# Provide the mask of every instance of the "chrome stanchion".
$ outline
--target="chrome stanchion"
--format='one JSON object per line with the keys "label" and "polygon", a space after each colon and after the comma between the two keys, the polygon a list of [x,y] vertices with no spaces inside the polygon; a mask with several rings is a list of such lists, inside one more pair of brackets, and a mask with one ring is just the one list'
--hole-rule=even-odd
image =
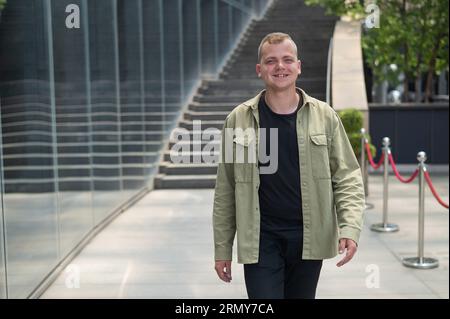
{"label": "chrome stanchion", "polygon": [[418,232],[419,230],[418,239],[418,257],[404,258],[402,262],[404,266],[413,268],[422,269],[430,269],[438,267],[439,263],[437,259],[424,257],[424,212],[425,190],[425,181],[424,174],[426,170],[425,162],[427,158],[426,153],[422,151],[418,153],[417,158],[419,162],[419,213]]}
{"label": "chrome stanchion", "polygon": [[[366,178],[367,174],[366,173],[366,163],[365,150],[365,146],[368,141],[365,136],[365,129],[361,127],[360,133],[361,131],[361,152],[360,156],[361,166],[361,171],[364,184],[365,194],[367,199],[367,191],[368,187],[367,182],[368,184],[368,178]],[[373,204],[372,204],[365,202],[365,210],[374,208]]]}
{"label": "chrome stanchion", "polygon": [[365,129],[363,128],[361,128],[361,152],[360,156],[361,164],[361,170],[364,175],[365,172],[365,145],[366,141],[365,134]]}
{"label": "chrome stanchion", "polygon": [[391,152],[389,145],[390,145],[390,140],[388,137],[384,137],[383,139],[384,165],[384,173],[383,208],[383,219],[382,223],[374,224],[370,227],[372,231],[383,232],[395,232],[399,230],[398,225],[390,223],[388,223],[388,179],[389,159],[389,155]]}

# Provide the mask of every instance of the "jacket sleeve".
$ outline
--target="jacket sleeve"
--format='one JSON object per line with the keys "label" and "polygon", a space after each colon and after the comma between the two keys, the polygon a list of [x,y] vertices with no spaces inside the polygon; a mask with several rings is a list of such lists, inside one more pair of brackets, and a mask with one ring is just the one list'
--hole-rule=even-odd
{"label": "jacket sleeve", "polygon": [[232,260],[232,251],[233,243],[236,231],[235,191],[234,176],[234,167],[233,163],[225,163],[225,138],[233,138],[227,130],[229,120],[227,117],[222,131],[220,156],[220,160],[218,166],[216,183],[215,188],[213,212],[213,228],[214,236],[215,260]]}
{"label": "jacket sleeve", "polygon": [[365,203],[365,198],[364,189],[361,171],[353,150],[346,133],[343,125],[337,113],[334,113],[334,130],[330,148],[330,166],[333,190],[339,229],[339,238],[348,238],[353,240],[358,243],[363,221],[363,214]]}

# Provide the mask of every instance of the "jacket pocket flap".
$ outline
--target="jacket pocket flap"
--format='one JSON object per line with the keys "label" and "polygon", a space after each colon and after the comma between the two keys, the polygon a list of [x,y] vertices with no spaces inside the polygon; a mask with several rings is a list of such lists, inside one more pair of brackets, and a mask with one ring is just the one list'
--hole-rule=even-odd
{"label": "jacket pocket flap", "polygon": [[310,137],[312,142],[316,145],[322,145],[326,146],[328,143],[327,144],[327,139],[326,135],[320,134],[322,135],[311,135]]}

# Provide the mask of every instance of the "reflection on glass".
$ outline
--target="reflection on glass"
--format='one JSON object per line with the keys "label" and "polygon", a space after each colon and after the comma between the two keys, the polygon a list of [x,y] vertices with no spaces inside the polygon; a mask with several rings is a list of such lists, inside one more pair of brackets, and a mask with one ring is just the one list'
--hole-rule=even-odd
{"label": "reflection on glass", "polygon": [[97,1],[88,1],[89,39],[90,85],[91,106],[93,179],[94,187],[93,199],[95,222],[97,223],[104,219],[108,214],[122,202],[124,198],[122,193],[123,185],[121,170],[122,159],[121,154],[120,111],[120,95],[118,77],[118,54],[117,35],[115,23],[116,19],[115,0],[99,0]]}
{"label": "reflection on glass", "polygon": [[58,185],[57,194],[59,231],[60,241],[60,255],[66,255],[93,226],[91,207],[91,170],[89,104],[87,92],[86,61],[84,47],[85,28],[71,29],[64,27],[66,16],[61,14],[69,4],[75,4],[81,7],[82,1],[60,0],[51,1],[53,45],[52,56],[53,57],[55,108],[56,157]]}
{"label": "reflection on glass", "polygon": [[[50,18],[44,1],[36,0],[31,7],[27,0],[9,1],[2,15],[0,38],[1,110],[2,130],[3,176],[4,192],[3,196],[5,239],[8,291],[9,298],[23,298],[35,287],[56,263],[58,256],[58,243],[55,186],[52,111],[49,77],[49,61],[47,23]],[[7,33],[15,33],[14,37]]]}
{"label": "reflection on glass", "polygon": [[[164,140],[171,125],[175,120],[179,113],[178,104],[174,107],[166,107],[165,83],[165,63],[171,63],[165,56],[164,47],[163,18],[162,13],[163,9],[162,0],[156,1],[142,1],[142,9],[143,49],[144,107],[144,112],[142,117],[144,121],[144,154],[150,154],[144,158],[144,175],[150,180],[149,176],[153,176],[157,171],[157,162],[164,145]],[[150,130],[146,129],[147,125],[151,123],[160,123],[162,124],[157,130]],[[128,140],[134,140],[133,135],[127,134]]]}
{"label": "reflection on glass", "polygon": [[[6,287],[6,265],[4,255],[5,257],[4,236],[4,213],[3,208],[4,207],[0,206],[0,299],[3,299],[7,298]],[[0,174],[0,205],[3,201],[3,174]],[[2,139],[0,139],[0,171],[3,171],[2,162],[3,162],[2,147]],[[0,132],[1,130],[1,120],[0,122]],[[1,99],[0,101],[0,109],[1,107]]]}
{"label": "reflection on glass", "polygon": [[189,94],[197,83],[198,80],[201,74],[201,45],[200,32],[201,28],[200,19],[200,0],[187,0],[182,2],[182,14],[183,18],[182,23],[182,28],[183,48],[186,48],[182,54],[184,70],[183,68],[184,80],[185,94]]}
{"label": "reflection on glass", "polygon": [[[2,135],[0,140],[1,196],[3,210],[0,215],[0,298],[26,298],[66,255],[97,225],[136,194],[151,185],[166,138],[175,125],[183,105],[203,74],[214,74],[250,17],[249,7],[265,4],[267,0],[51,0],[10,0],[0,16],[0,128]],[[80,28],[67,28],[68,4],[79,7]]]}
{"label": "reflection on glass", "polygon": [[[145,179],[146,177],[145,168],[154,166],[154,161],[149,162],[145,154],[156,157],[158,148],[146,151],[145,138],[146,123],[145,119],[142,115],[145,113],[144,58],[144,49],[142,21],[142,0],[118,0],[119,47],[120,83],[120,93],[121,101],[120,105],[121,119],[122,161],[122,170],[124,182],[124,192],[128,193],[127,197],[131,196],[138,190],[145,186]],[[157,121],[153,121],[149,123],[154,126],[151,131],[157,131],[161,130],[161,122]],[[159,143],[155,146],[159,147]]]}

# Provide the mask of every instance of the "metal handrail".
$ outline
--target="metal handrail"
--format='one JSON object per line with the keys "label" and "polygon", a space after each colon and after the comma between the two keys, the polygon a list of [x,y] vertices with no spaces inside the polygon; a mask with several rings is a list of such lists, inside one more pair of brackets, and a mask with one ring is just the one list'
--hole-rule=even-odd
{"label": "metal handrail", "polygon": [[328,51],[327,62],[327,69],[326,88],[326,103],[330,106],[332,102],[331,99],[331,83],[332,61],[333,41],[333,37],[330,38],[330,39]]}

